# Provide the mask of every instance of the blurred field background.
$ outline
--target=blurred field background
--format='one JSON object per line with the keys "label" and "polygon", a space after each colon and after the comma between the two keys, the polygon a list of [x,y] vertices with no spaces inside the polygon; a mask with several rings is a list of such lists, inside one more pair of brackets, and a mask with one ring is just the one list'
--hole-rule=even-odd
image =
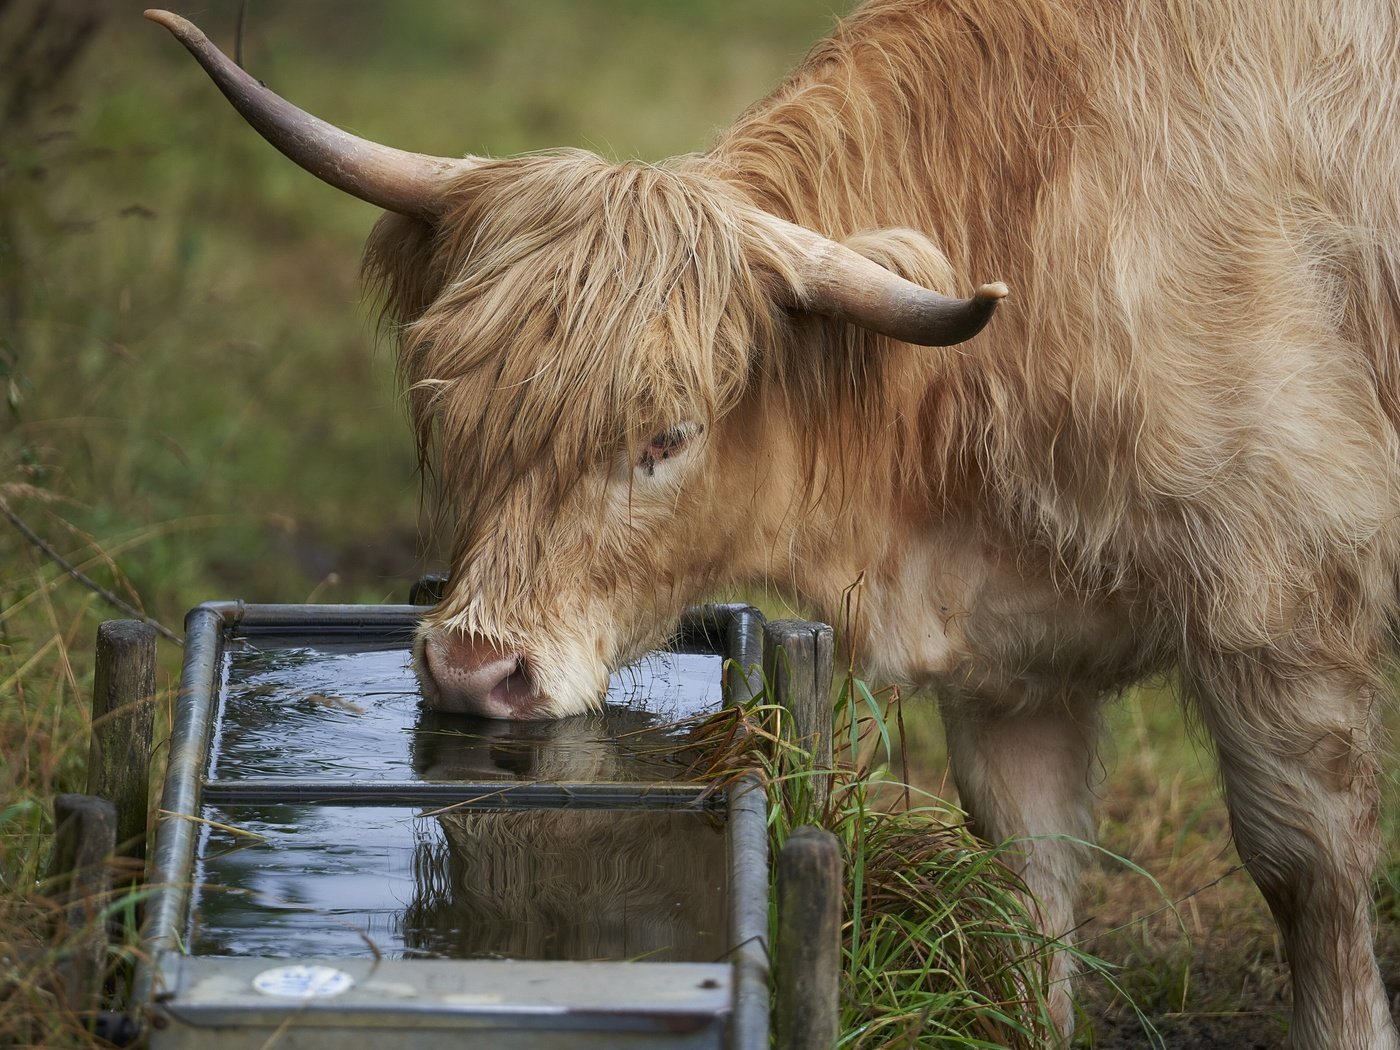
{"label": "blurred field background", "polygon": [[[0,0],[0,512],[0,660],[0,1044],[6,1041],[4,988],[44,941],[44,912],[33,891],[48,852],[48,801],[56,791],[83,790],[93,639],[99,621],[122,614],[64,573],[15,523],[16,519],[103,587],[179,633],[184,610],[202,600],[399,602],[420,570],[441,567],[420,507],[413,455],[386,348],[378,348],[357,276],[359,249],[377,213],[296,170],[244,126],[184,51],[127,0]],[[243,60],[252,73],[300,105],[367,137],[431,154],[508,153],[567,144],[649,160],[706,147],[714,132],[778,81],[846,6],[827,0],[540,0],[513,4],[443,0],[253,3],[248,4]],[[1256,893],[1237,867],[1208,759],[1190,742],[1167,687],[1145,690],[1113,708],[1104,765],[1102,828],[1106,852],[1086,879],[1085,947],[1122,966],[1118,981],[1159,1025],[1168,1046],[1276,1044],[1286,993],[1275,940]],[[1123,998],[1100,982],[1087,986],[1083,1046],[1149,1046]],[[933,788],[945,781],[937,726],[916,700],[906,710],[915,778]],[[1390,807],[1381,903],[1387,972],[1397,971],[1394,806]],[[231,50],[238,5],[231,0],[171,3]],[[179,663],[178,647],[161,642],[167,685]],[[55,1022],[51,1040],[82,1042]]]}

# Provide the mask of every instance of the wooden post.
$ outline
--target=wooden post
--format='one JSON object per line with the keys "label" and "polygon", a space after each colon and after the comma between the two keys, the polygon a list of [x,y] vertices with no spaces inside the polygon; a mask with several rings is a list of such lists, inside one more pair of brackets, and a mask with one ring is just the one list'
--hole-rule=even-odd
{"label": "wooden post", "polygon": [[88,772],[88,793],[111,801],[116,811],[116,838],[122,857],[143,863],[145,856],[156,673],[156,632],[152,626],[135,620],[111,620],[98,626],[92,714],[93,726]]}
{"label": "wooden post", "polygon": [[809,825],[795,829],[779,854],[777,887],[778,919],[775,966],[776,985],[775,1018],[778,1050],[830,1050],[837,1039],[839,1020],[839,979],[841,970],[842,864],[838,840],[829,832]]}
{"label": "wooden post", "polygon": [[56,914],[54,935],[67,948],[56,967],[61,986],[57,993],[72,1012],[88,1015],[97,1011],[105,970],[108,941],[107,925],[97,918],[112,896],[112,859],[118,834],[116,809],[110,801],[89,795],[67,794],[54,798],[55,840],[49,868],[50,895],[60,906]]}
{"label": "wooden post", "polygon": [[[794,725],[794,742],[812,755],[814,768],[829,771],[832,767],[833,716],[831,700],[834,636],[831,626],[800,620],[776,620],[765,626],[764,673],[777,701],[791,713]],[[818,809],[824,805],[829,787],[829,776],[813,777],[814,802]]]}

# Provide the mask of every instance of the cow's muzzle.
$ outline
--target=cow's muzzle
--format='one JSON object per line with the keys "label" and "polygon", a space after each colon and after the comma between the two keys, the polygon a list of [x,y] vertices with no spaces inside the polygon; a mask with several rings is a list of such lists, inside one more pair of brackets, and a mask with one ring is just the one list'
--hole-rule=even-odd
{"label": "cow's muzzle", "polygon": [[434,630],[421,636],[415,649],[415,663],[426,704],[436,710],[510,720],[534,720],[549,717],[544,699],[538,693],[525,655],[483,637],[446,630]]}

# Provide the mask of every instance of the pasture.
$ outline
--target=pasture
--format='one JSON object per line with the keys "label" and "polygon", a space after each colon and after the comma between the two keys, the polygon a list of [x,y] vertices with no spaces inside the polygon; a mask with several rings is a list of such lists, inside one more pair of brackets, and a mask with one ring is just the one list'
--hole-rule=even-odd
{"label": "pasture", "polygon": [[[373,315],[356,280],[359,251],[376,213],[290,166],[235,118],[184,53],[130,1],[0,4],[0,461],[0,642],[0,956],[7,966],[42,943],[44,915],[32,891],[48,850],[47,803],[54,793],[82,789],[93,637],[98,622],[121,613],[59,569],[21,524],[98,585],[178,632],[183,610],[201,599],[231,597],[262,601],[400,601],[417,572],[440,565],[387,352],[375,348]],[[427,0],[395,6],[308,1],[294,5],[249,5],[243,57],[251,72],[304,107],[370,138],[431,154],[512,153],[569,144],[620,157],[657,158],[699,148],[790,68],[840,13],[814,0],[534,1],[525,6]],[[1166,1047],[1277,1045],[1287,1000],[1280,950],[1259,896],[1237,863],[1208,755],[1191,741],[1166,682],[1112,706],[1102,762],[1099,859],[1086,881],[1083,947],[1117,966],[1115,982],[1157,1026]],[[1153,1046],[1123,996],[1094,978],[1082,984],[1080,1046]],[[1396,849],[1396,776],[1391,772],[1384,822],[1388,852],[1379,884],[1383,968],[1393,991],[1400,983],[1400,855]],[[903,711],[910,776],[919,786],[950,791],[931,705],[912,697]],[[231,48],[237,3],[175,6]],[[179,660],[178,648],[162,642],[167,682]],[[75,29],[93,15],[95,32],[81,47]],[[16,1013],[0,1010],[0,1044]]]}

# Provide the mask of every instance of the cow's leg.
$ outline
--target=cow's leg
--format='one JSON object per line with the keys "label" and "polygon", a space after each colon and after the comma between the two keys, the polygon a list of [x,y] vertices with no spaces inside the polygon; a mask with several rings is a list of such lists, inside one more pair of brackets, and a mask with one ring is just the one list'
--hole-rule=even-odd
{"label": "cow's leg", "polygon": [[[1091,781],[1099,729],[1098,697],[1077,697],[1071,700],[1050,702],[1031,712],[1009,711],[992,701],[945,699],[942,706],[953,773],[962,802],[978,835],[993,846],[1015,839],[1004,858],[1018,870],[1033,898],[1028,903],[1043,933],[1069,939],[1075,926],[1074,911],[1080,872],[1095,831]],[[1051,1014],[1066,1038],[1073,1030],[1073,1007],[1069,988],[1074,966],[1068,953],[1058,952],[1051,963]]]}
{"label": "cow's leg", "polygon": [[1292,973],[1294,1004],[1291,1044],[1299,1050],[1391,1050],[1400,1048],[1374,955],[1370,884],[1378,850],[1378,762],[1376,754],[1376,691],[1339,673],[1269,674],[1258,661],[1231,657],[1197,669],[1189,681],[1216,746],[1237,848],[1279,923]]}

